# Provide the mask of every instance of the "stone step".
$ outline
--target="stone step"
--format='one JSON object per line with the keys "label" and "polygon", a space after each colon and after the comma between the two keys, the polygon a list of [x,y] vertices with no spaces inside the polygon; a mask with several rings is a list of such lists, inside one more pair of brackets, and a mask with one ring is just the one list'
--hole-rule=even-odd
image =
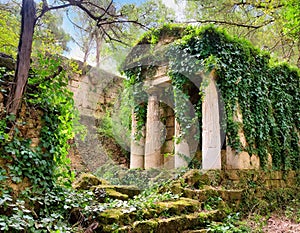
{"label": "stone step", "polygon": [[[225,201],[230,201],[228,202],[234,201],[232,202],[237,201],[242,199],[242,197],[244,190],[242,189],[227,190],[210,186],[205,186],[201,189],[190,188],[188,187],[183,187],[178,183],[174,183],[174,184],[170,186],[169,190],[173,193],[176,194],[180,194],[181,196],[197,200],[201,202],[205,201],[210,197],[220,197]],[[163,189],[160,191],[163,192],[168,191]]]}
{"label": "stone step", "polygon": [[130,224],[134,222],[140,218],[146,219],[150,219],[155,217],[159,217],[179,215],[185,213],[185,214],[196,212],[201,210],[201,204],[199,201],[187,198],[179,198],[179,199],[171,201],[162,202],[158,202],[151,208],[140,210],[130,210],[120,208],[108,209],[103,211],[98,214],[98,221],[103,224],[108,225],[116,223],[120,225],[126,225]]}
{"label": "stone step", "polygon": [[[202,232],[202,233],[206,232],[205,228],[209,222],[214,221],[220,221],[223,217],[218,210],[213,210],[215,211],[198,212],[165,218],[156,218],[140,221],[135,221],[133,224],[117,228],[117,230],[115,225],[107,225],[103,227],[102,232],[107,233],[113,232],[124,233],[129,233],[127,232],[136,233],[164,233],[168,232],[172,233],[181,232]],[[197,228],[201,230],[194,230],[186,231],[189,229],[195,229]]]}
{"label": "stone step", "polygon": [[141,192],[138,188],[134,186],[118,185],[112,185],[106,184],[108,185],[99,185],[90,187],[90,191],[91,189],[97,196],[97,193],[101,193],[102,195],[102,197],[108,197],[112,199],[128,200],[128,199],[132,198],[137,195]]}
{"label": "stone step", "polygon": [[197,189],[183,188],[182,193],[183,193],[182,196],[185,197],[201,201],[205,201],[210,197],[220,197],[225,201],[234,201],[241,200],[242,198],[243,190],[229,190],[219,189],[212,187],[206,187],[208,188],[201,189]]}

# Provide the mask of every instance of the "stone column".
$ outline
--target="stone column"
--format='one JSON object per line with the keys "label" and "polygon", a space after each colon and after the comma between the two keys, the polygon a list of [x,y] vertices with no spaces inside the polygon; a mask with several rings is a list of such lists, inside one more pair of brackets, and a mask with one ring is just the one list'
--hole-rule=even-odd
{"label": "stone column", "polygon": [[160,140],[161,138],[161,127],[159,115],[159,103],[157,95],[155,93],[151,93],[149,94],[148,103],[147,113],[146,132],[145,155],[145,169],[152,168],[157,168],[161,166],[162,165],[161,144]]}
{"label": "stone column", "polygon": [[[181,133],[180,125],[176,118],[175,118],[175,162],[174,164],[175,168],[186,166],[188,166],[188,162],[190,161],[190,154],[189,145],[186,140],[185,138],[179,138]],[[178,140],[180,141],[176,142]]]}
{"label": "stone column", "polygon": [[205,89],[205,94],[204,99],[202,105],[202,128],[203,126],[202,135],[202,168],[206,170],[211,169],[221,169],[221,137],[220,133],[219,112],[219,102],[217,88],[215,78],[213,71],[209,76],[209,85]]}
{"label": "stone column", "polygon": [[[137,127],[137,123],[134,111],[132,111],[132,121],[131,140],[130,160],[130,168],[144,168],[144,163],[145,143],[145,131],[144,133],[145,128],[142,129],[141,132],[138,132]],[[139,137],[141,138],[136,138]]]}

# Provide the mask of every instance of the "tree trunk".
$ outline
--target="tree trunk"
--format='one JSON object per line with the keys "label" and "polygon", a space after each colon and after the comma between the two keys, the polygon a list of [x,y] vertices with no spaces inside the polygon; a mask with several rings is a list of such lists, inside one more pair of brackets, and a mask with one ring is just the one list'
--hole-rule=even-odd
{"label": "tree trunk", "polygon": [[11,88],[7,104],[7,108],[8,114],[17,114],[24,92],[27,83],[30,66],[30,62],[32,47],[33,38],[34,30],[36,15],[36,9],[34,0],[22,0],[22,5],[21,14],[22,18],[21,27],[21,32],[18,49],[17,62],[15,75],[14,82]]}
{"label": "tree trunk", "polygon": [[95,37],[96,41],[96,66],[99,67],[100,65],[100,56],[101,50],[103,43],[103,36],[102,32],[96,32],[96,39]]}

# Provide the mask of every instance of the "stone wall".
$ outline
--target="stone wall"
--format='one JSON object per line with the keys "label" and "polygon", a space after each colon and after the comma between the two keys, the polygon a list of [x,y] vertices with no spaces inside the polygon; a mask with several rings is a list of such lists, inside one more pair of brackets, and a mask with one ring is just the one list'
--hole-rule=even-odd
{"label": "stone wall", "polygon": [[226,180],[234,185],[238,185],[242,187],[247,185],[247,186],[251,185],[250,182],[253,184],[262,185],[268,188],[292,188],[298,185],[299,185],[300,173],[299,171],[273,171],[251,170],[228,170],[226,171],[222,171],[221,173]]}
{"label": "stone wall", "polygon": [[[226,201],[231,201],[237,208],[239,203],[251,203],[254,199],[252,198],[261,199],[269,198],[269,194],[278,190],[281,194],[288,195],[289,190],[300,190],[300,171],[274,171],[252,170],[210,170],[205,172],[201,170],[192,169],[188,171],[183,177],[186,183],[193,187],[193,189],[199,189],[206,190],[208,187],[209,191],[213,186],[213,190],[218,194]],[[199,191],[197,193],[196,191],[184,188],[183,191],[188,197],[199,195]],[[173,191],[179,188],[174,185]],[[208,193],[203,198],[207,198]],[[200,194],[203,195],[204,190]]]}
{"label": "stone wall", "polygon": [[[86,134],[83,141],[81,138],[82,135],[77,135],[75,140],[77,149],[76,151],[82,159],[90,171],[95,171],[100,166],[104,164],[110,159],[111,150],[114,151],[114,159],[120,162],[128,162],[120,159],[123,155],[122,154],[121,149],[113,139],[99,137],[97,130],[97,126],[99,122],[105,115],[107,111],[111,110],[118,95],[122,87],[123,80],[120,77],[97,68],[93,68],[89,67],[89,71],[83,75],[75,75],[69,79],[69,85],[70,89],[74,94],[74,100],[76,108],[79,110],[81,124],[86,127]],[[73,157],[78,155],[75,153]]]}

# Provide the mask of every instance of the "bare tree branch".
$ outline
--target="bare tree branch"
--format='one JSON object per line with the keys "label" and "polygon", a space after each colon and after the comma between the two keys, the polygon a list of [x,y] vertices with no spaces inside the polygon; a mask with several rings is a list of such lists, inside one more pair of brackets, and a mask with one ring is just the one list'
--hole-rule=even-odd
{"label": "bare tree branch", "polygon": [[181,22],[185,24],[198,23],[214,23],[222,25],[230,25],[235,26],[242,27],[250,29],[258,29],[267,25],[273,22],[274,22],[273,18],[272,20],[266,21],[266,23],[259,25],[251,25],[239,23],[227,21],[219,20],[199,20],[191,21]]}
{"label": "bare tree branch", "polygon": [[103,25],[115,24],[122,23],[131,23],[141,26],[141,27],[146,29],[149,30],[150,30],[150,28],[137,21],[133,20],[116,20],[114,21],[107,21],[97,24],[98,27],[101,27]]}
{"label": "bare tree branch", "polygon": [[275,9],[280,8],[284,6],[285,5],[281,3],[275,4],[270,5],[270,2],[264,2],[258,1],[260,2],[249,1],[251,2],[247,1],[242,1],[234,3],[235,5],[242,6],[240,5],[245,6],[252,6],[258,9],[263,9],[270,8]]}
{"label": "bare tree branch", "polygon": [[51,7],[45,6],[44,7],[44,2],[47,2],[44,0],[43,3],[43,5],[41,13],[36,17],[36,21],[40,18],[47,12],[51,10],[56,10],[66,8],[72,6],[72,4],[67,4],[56,6]]}

